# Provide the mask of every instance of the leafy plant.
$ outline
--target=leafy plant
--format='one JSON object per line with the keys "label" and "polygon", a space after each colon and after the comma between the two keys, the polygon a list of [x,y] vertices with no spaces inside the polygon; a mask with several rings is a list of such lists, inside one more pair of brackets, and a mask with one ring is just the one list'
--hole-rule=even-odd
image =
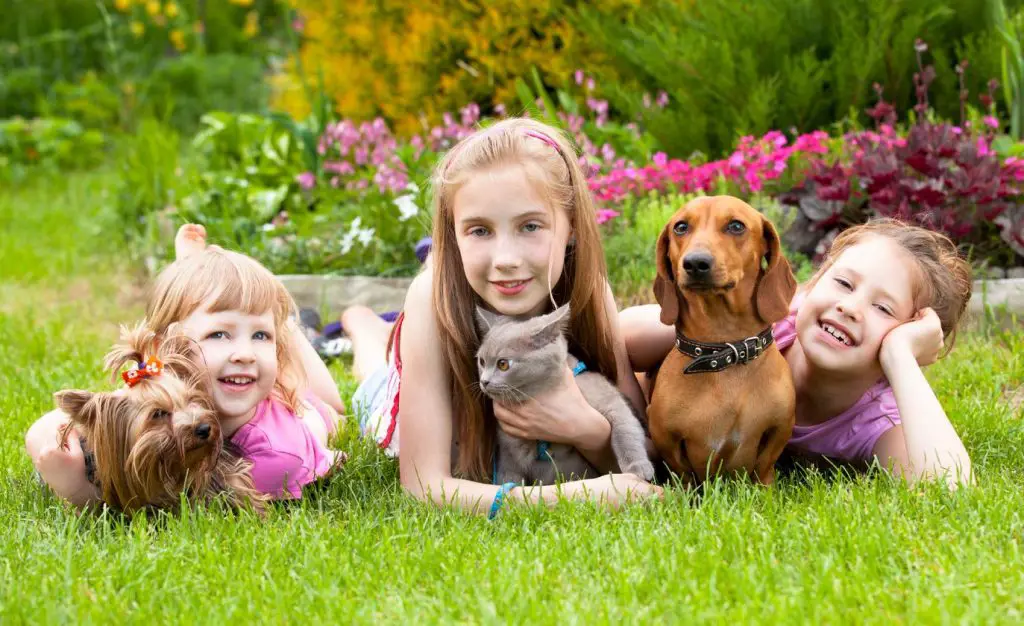
{"label": "leafy plant", "polygon": [[15,118],[8,120],[0,120],[0,177],[20,181],[31,169],[44,169],[55,173],[60,170],[84,167],[102,160],[107,139],[99,131],[86,129],[76,121],[59,118],[38,118],[31,120]]}
{"label": "leafy plant", "polygon": [[[929,0],[836,2],[832,0],[766,0],[744,3],[722,0],[691,1],[653,0],[628,21],[581,3],[569,15],[582,31],[607,51],[621,79],[609,76],[602,80],[604,94],[626,119],[642,119],[663,150],[676,157],[699,152],[714,157],[729,149],[741,135],[761,135],[775,128],[797,133],[820,129],[870,105],[873,83],[887,84],[891,101],[902,110],[910,108],[915,97],[912,76],[916,68],[911,44],[925,32],[935,43],[936,92],[941,103],[939,114],[951,117],[956,114],[956,59],[967,53],[977,68],[997,70],[999,50],[976,2],[965,0]],[[644,108],[642,94],[663,91],[668,93],[670,104],[666,109]],[[976,73],[968,87],[977,93],[993,74]],[[1007,10],[1016,11],[1022,4],[1017,0],[1006,0]]]}

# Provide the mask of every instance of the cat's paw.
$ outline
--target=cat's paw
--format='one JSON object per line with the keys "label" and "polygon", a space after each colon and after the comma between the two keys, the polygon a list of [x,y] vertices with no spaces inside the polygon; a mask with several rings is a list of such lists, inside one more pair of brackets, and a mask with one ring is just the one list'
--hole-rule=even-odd
{"label": "cat's paw", "polygon": [[649,482],[653,481],[655,474],[655,469],[652,463],[647,458],[633,463],[623,469],[625,473],[630,473],[638,476]]}

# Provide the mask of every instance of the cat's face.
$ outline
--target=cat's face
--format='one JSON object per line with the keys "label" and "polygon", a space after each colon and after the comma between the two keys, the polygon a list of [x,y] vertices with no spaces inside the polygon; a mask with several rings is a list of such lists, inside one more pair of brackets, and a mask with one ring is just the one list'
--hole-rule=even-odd
{"label": "cat's face", "polygon": [[483,337],[476,357],[481,391],[492,399],[509,404],[521,403],[557,381],[566,362],[568,350],[564,332],[569,320],[569,306],[565,305],[550,313],[521,321],[477,308],[478,327]]}

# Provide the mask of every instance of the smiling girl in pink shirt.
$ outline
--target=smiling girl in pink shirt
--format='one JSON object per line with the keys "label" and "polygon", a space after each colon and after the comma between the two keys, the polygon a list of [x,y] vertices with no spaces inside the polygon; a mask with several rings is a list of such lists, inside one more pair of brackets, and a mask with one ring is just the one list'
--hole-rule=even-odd
{"label": "smiling girl in pink shirt", "polygon": [[[146,324],[159,334],[176,325],[199,345],[209,376],[209,387],[227,445],[233,445],[239,454],[251,461],[255,488],[274,498],[299,498],[304,486],[332,472],[345,458],[327,446],[329,436],[336,431],[343,404],[329,372],[291,318],[296,305],[282,284],[267,269],[248,256],[207,245],[202,225],[183,225],[176,239],[177,260],[160,273],[148,302]],[[77,436],[68,438],[69,448],[59,446],[57,433],[69,418],[57,409],[39,419],[26,434],[26,448],[43,480],[60,496],[80,506],[99,499],[99,492],[87,477],[87,457]]]}

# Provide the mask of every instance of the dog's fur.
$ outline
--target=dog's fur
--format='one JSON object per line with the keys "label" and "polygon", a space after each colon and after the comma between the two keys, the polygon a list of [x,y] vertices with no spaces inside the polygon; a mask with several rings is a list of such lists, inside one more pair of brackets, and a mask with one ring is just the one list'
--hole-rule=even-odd
{"label": "dog's fur", "polygon": [[[656,251],[657,269],[654,291],[662,310],[661,320],[695,341],[723,343],[754,336],[786,315],[797,286],[790,267],[781,252],[778,234],[770,222],[742,200],[727,196],[695,198],[672,216],[659,238]],[[650,432],[657,449],[670,468],[687,480],[699,481],[716,472],[751,474],[764,485],[774,481],[774,465],[791,435],[795,419],[795,393],[789,367],[774,342],[756,360],[715,373],[683,375],[692,359],[673,348],[656,373],[648,412]],[[697,258],[710,263],[710,269],[698,279],[692,271]],[[742,233],[730,232],[730,224],[736,220],[744,226]],[[684,233],[675,232],[680,223],[688,225]],[[690,257],[691,274],[684,269],[685,260]]]}
{"label": "dog's fur", "polygon": [[184,336],[176,335],[159,340],[156,334],[140,325],[132,330],[122,329],[121,341],[107,355],[106,364],[117,382],[122,367],[131,360],[143,364],[146,357],[155,356],[164,364],[162,373],[116,391],[95,393],[81,390],[65,390],[55,394],[56,405],[71,418],[61,434],[62,445],[75,429],[83,439],[84,451],[93,454],[95,461],[95,479],[106,505],[129,515],[143,509],[178,509],[183,493],[189,502],[206,501],[221,495],[232,508],[251,508],[259,512],[267,498],[255,490],[251,476],[251,462],[241,457],[224,441],[206,384],[206,376],[198,361],[201,357],[196,345]]}

